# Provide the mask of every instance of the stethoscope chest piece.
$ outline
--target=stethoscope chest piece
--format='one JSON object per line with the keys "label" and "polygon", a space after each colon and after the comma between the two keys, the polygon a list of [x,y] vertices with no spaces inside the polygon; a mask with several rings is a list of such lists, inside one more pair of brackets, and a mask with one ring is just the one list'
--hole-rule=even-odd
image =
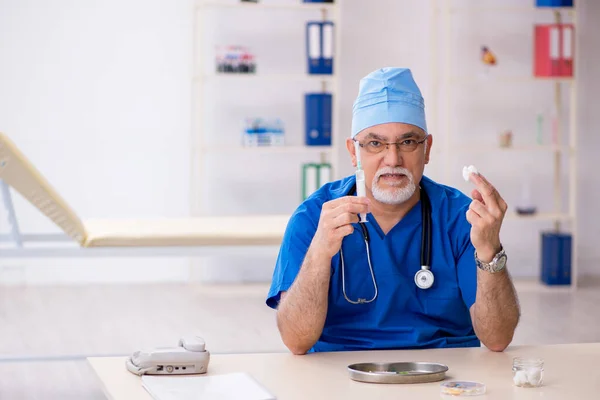
{"label": "stethoscope chest piece", "polygon": [[416,285],[421,289],[428,289],[433,285],[434,281],[434,275],[430,270],[428,266],[423,266],[415,275],[414,280]]}

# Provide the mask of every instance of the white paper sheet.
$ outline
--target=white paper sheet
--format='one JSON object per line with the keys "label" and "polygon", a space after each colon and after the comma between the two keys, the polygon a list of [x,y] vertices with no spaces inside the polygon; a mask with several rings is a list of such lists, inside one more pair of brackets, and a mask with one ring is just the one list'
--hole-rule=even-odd
{"label": "white paper sheet", "polygon": [[266,400],[273,400],[277,399],[255,380],[246,373],[232,373],[230,374],[194,376],[156,376],[144,375],[142,378],[143,386],[151,395],[156,400]]}

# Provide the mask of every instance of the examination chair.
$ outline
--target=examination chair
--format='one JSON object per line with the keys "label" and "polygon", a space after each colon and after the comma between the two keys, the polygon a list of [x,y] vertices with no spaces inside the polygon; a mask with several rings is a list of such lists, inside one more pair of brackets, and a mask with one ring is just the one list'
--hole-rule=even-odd
{"label": "examination chair", "polygon": [[11,236],[19,248],[28,238],[41,235],[21,235],[18,226],[8,187],[11,187],[53,221],[67,236],[68,240],[76,241],[81,248],[122,247],[189,246],[243,246],[280,245],[289,217],[288,215],[237,216],[134,220],[82,220],[8,137],[0,132],[0,179],[11,228]]}

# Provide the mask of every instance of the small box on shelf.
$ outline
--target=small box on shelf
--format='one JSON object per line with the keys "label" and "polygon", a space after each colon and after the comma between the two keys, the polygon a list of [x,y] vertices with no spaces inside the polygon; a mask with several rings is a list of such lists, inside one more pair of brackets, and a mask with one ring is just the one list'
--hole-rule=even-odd
{"label": "small box on shelf", "polygon": [[217,73],[233,73],[252,74],[256,72],[256,66],[255,57],[245,46],[216,46],[216,67]]}
{"label": "small box on shelf", "polygon": [[284,135],[284,127],[283,122],[279,119],[267,120],[260,118],[249,118],[246,119],[242,137],[242,145],[245,147],[270,146],[282,146],[285,144]]}

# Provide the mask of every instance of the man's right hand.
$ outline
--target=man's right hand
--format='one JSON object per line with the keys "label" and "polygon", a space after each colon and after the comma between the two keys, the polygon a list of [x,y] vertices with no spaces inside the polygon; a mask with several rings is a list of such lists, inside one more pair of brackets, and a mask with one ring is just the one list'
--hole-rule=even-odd
{"label": "man's right hand", "polygon": [[317,230],[313,238],[310,249],[316,257],[327,257],[330,259],[340,250],[342,241],[344,237],[353,233],[354,228],[351,224],[359,222],[359,213],[369,213],[369,201],[367,197],[346,196],[324,203],[323,205]]}

